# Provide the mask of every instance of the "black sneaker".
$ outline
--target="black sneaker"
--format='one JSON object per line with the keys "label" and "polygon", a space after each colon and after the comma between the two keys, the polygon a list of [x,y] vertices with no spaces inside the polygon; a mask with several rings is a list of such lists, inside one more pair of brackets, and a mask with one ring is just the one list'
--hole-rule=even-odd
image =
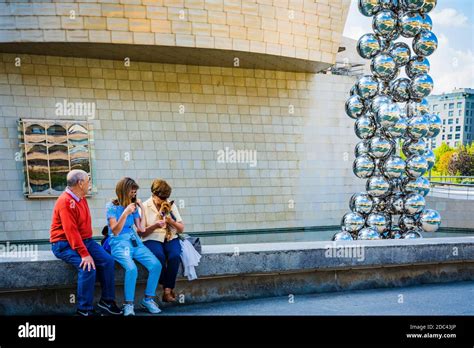
{"label": "black sneaker", "polygon": [[76,314],[76,315],[81,316],[87,317],[94,316],[99,316],[99,312],[98,314],[95,310],[85,310],[77,309]]}
{"label": "black sneaker", "polygon": [[123,311],[116,305],[115,301],[111,300],[112,301],[106,301],[102,299],[101,299],[97,305],[99,307],[104,310],[113,315],[122,315],[123,313]]}

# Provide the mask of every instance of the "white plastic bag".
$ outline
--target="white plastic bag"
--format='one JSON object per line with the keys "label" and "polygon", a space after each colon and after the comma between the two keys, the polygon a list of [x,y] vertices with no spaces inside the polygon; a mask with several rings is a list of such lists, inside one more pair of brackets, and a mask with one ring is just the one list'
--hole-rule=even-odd
{"label": "white plastic bag", "polygon": [[183,265],[184,270],[184,274],[188,279],[190,281],[198,278],[195,271],[195,267],[200,263],[201,255],[197,252],[193,246],[189,241],[185,239],[184,241],[180,239],[181,249],[181,258]]}

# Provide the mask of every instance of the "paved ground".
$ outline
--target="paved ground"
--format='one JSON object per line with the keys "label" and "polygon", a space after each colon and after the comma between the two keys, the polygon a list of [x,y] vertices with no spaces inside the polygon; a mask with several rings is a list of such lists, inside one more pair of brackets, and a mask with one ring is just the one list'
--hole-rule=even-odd
{"label": "paved ground", "polygon": [[[443,284],[423,285],[411,287],[382,289],[375,289],[304,295],[296,295],[292,304],[287,297],[278,297],[248,300],[179,306],[164,308],[162,315],[474,315],[474,281]],[[137,309],[137,315],[145,314]]]}

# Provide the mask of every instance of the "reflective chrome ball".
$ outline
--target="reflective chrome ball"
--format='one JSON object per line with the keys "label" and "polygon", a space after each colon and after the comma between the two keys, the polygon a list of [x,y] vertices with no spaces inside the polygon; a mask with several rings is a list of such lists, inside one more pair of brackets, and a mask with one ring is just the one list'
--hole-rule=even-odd
{"label": "reflective chrome ball", "polygon": [[414,216],[404,214],[400,216],[399,221],[399,225],[400,227],[403,231],[407,231],[412,229],[416,227],[416,220]]}
{"label": "reflective chrome ball", "polygon": [[401,111],[399,105],[393,102],[387,103],[381,103],[378,109],[376,116],[376,120],[378,124],[382,127],[386,129],[389,127],[394,126],[398,121],[401,115]]}
{"label": "reflective chrome ball", "polygon": [[403,194],[399,192],[395,193],[389,197],[389,204],[390,212],[394,214],[402,214],[404,211],[404,200],[405,198]]}
{"label": "reflective chrome ball", "polygon": [[406,118],[404,117],[400,117],[400,118],[393,126],[387,127],[384,131],[385,134],[391,138],[395,139],[397,138],[404,137],[406,132],[408,122]]}
{"label": "reflective chrome ball", "polygon": [[354,129],[357,136],[361,139],[368,139],[372,137],[375,133],[376,127],[375,123],[373,119],[369,114],[365,114],[365,115],[360,116],[357,120],[354,125]]}
{"label": "reflective chrome ball", "polygon": [[423,14],[422,16],[423,20],[422,25],[422,30],[431,31],[432,29],[432,24],[433,26],[432,20],[430,16],[426,14]]}
{"label": "reflective chrome ball", "polygon": [[353,167],[353,171],[356,176],[360,178],[367,178],[371,176],[374,172],[375,166],[374,160],[369,156],[367,155],[363,155],[358,157],[354,160]]}
{"label": "reflective chrome ball", "polygon": [[422,57],[416,56],[412,58],[411,58],[407,64],[405,69],[406,73],[409,77],[413,79],[415,76],[424,74],[428,74],[430,70],[430,65],[429,61],[426,57]]}
{"label": "reflective chrome ball", "polygon": [[440,226],[441,224],[441,217],[439,213],[435,210],[431,209],[425,209],[420,215],[418,222],[419,226],[426,232],[436,232]]}
{"label": "reflective chrome ball", "polygon": [[364,193],[355,193],[351,198],[349,204],[351,211],[364,215],[371,213],[373,209],[374,204],[372,199],[368,194]]}
{"label": "reflective chrome ball", "polygon": [[356,232],[363,228],[365,221],[364,217],[360,214],[352,212],[350,213],[346,213],[343,217],[341,223],[341,224],[343,231],[352,232]]}
{"label": "reflective chrome ball", "polygon": [[432,54],[436,50],[438,45],[438,41],[436,36],[432,31],[422,30],[415,38],[413,42],[413,49],[415,53],[419,56],[428,56]]}
{"label": "reflective chrome ball", "polygon": [[437,0],[424,0],[424,4],[423,5],[420,9],[421,12],[423,13],[427,13],[431,11],[436,5],[437,4]]}
{"label": "reflective chrome ball", "polygon": [[423,238],[423,237],[420,231],[416,230],[411,230],[403,234],[403,239],[419,239]]}
{"label": "reflective chrome ball", "polygon": [[433,167],[435,163],[435,156],[434,152],[430,149],[426,149],[423,154],[423,156],[426,160],[428,163],[428,167],[427,171],[431,170]]}
{"label": "reflective chrome ball", "polygon": [[407,194],[412,193],[416,193],[421,195],[425,197],[429,192],[430,190],[430,183],[428,179],[422,176],[419,177],[415,179],[411,179],[409,178],[405,180],[402,186],[402,190]]}
{"label": "reflective chrome ball", "polygon": [[368,215],[366,223],[368,227],[374,228],[376,229],[378,233],[382,233],[389,229],[390,225],[390,223],[385,214],[377,213],[372,213]]}
{"label": "reflective chrome ball", "polygon": [[398,68],[393,57],[386,53],[380,53],[373,58],[372,59],[371,66],[371,70],[375,77],[387,81],[393,79],[398,73]]}
{"label": "reflective chrome ball", "polygon": [[366,75],[361,77],[358,81],[356,85],[357,87],[357,94],[364,99],[366,99],[374,97],[377,93],[378,87],[378,83],[376,79],[372,76],[370,75]]}
{"label": "reflective chrome ball", "polygon": [[415,193],[411,193],[413,194],[409,194],[405,197],[404,204],[404,212],[407,214],[412,215],[420,213],[424,210],[425,206],[425,200],[423,196]]}
{"label": "reflective chrome ball", "polygon": [[345,109],[346,113],[350,118],[357,119],[357,117],[361,116],[364,110],[364,105],[363,101],[361,97],[357,95],[353,95],[346,101],[345,105]]}
{"label": "reflective chrome ball", "polygon": [[359,231],[357,238],[359,240],[376,240],[380,239],[380,236],[377,230],[374,228],[366,227],[368,228],[363,228],[363,229]]}
{"label": "reflective chrome ball", "polygon": [[411,81],[410,79],[406,78],[401,78],[394,80],[390,85],[391,91],[393,98],[396,102],[403,102],[408,101],[410,97],[410,93],[409,89]]}
{"label": "reflective chrome ball", "polygon": [[372,157],[377,158],[384,158],[390,155],[394,149],[395,148],[395,144],[390,140],[386,138],[378,136],[375,136],[370,139],[369,146],[370,151],[369,153]]}
{"label": "reflective chrome ball", "polygon": [[381,94],[382,95],[377,95],[371,100],[370,109],[373,114],[377,114],[379,110],[381,105],[385,104],[389,104],[393,102],[393,101],[389,96]]}
{"label": "reflective chrome ball", "polygon": [[416,75],[411,81],[410,88],[410,93],[411,97],[418,100],[424,98],[430,94],[433,88],[433,81],[431,77],[427,74]]}
{"label": "reflective chrome ball", "polygon": [[396,156],[392,156],[385,161],[383,165],[383,173],[386,177],[391,179],[394,178],[400,178],[405,172],[406,164],[404,160],[400,157]]}
{"label": "reflective chrome ball", "polygon": [[400,33],[403,37],[410,38],[415,37],[422,29],[423,17],[417,12],[405,12],[400,15],[399,21]]}
{"label": "reflective chrome ball", "polygon": [[384,197],[390,194],[391,192],[391,185],[389,181],[381,175],[376,175],[378,176],[373,176],[368,179],[366,185],[366,190],[369,195],[373,197]]}
{"label": "reflective chrome ball", "polygon": [[421,116],[428,114],[429,110],[429,105],[427,100],[425,99],[420,100],[422,101],[409,101],[407,104],[407,113],[408,117]]}
{"label": "reflective chrome ball", "polygon": [[380,43],[378,39],[374,34],[368,33],[369,34],[365,34],[358,40],[357,47],[357,51],[362,58],[369,59],[374,57],[375,56],[379,53],[380,53],[381,49]]}
{"label": "reflective chrome ball", "polygon": [[412,178],[416,178],[421,176],[427,172],[428,168],[428,163],[426,159],[422,156],[413,156],[409,158],[408,158],[406,162],[406,174]]}
{"label": "reflective chrome ball", "polygon": [[429,138],[435,138],[441,132],[442,126],[442,121],[440,117],[436,114],[433,114],[429,115],[429,127],[428,132],[426,136]]}
{"label": "reflective chrome ball", "polygon": [[397,42],[391,47],[389,52],[398,66],[403,66],[407,64],[410,60],[411,52],[409,47],[406,43],[402,42]]}
{"label": "reflective chrome ball", "polygon": [[405,141],[402,147],[402,150],[405,155],[405,156],[409,157],[415,155],[420,155],[420,156],[424,154],[426,147],[426,142],[422,139],[424,138],[420,138],[418,139],[410,139],[409,141]]}
{"label": "reflective chrome ball", "polygon": [[353,239],[352,235],[349,232],[345,231],[341,231],[343,232],[339,232],[333,235],[332,240],[333,241],[349,241],[353,240]]}
{"label": "reflective chrome ball", "polygon": [[423,116],[416,116],[414,117],[413,117],[408,120],[407,133],[412,139],[419,139],[426,136],[428,133],[429,127],[428,120]]}
{"label": "reflective chrome ball", "polygon": [[417,11],[421,9],[424,5],[425,0],[400,0],[400,4],[403,10],[410,11]]}
{"label": "reflective chrome ball", "polygon": [[356,158],[363,155],[369,155],[370,148],[369,147],[369,141],[367,140],[363,140],[359,142],[358,142],[355,148],[355,156]]}
{"label": "reflective chrome ball", "polygon": [[395,34],[397,30],[398,20],[397,15],[393,11],[389,10],[380,10],[374,17],[372,23],[372,27],[374,32],[378,35],[386,38],[390,38]]}
{"label": "reflective chrome ball", "polygon": [[368,17],[373,16],[379,11],[381,10],[381,7],[380,0],[359,0],[358,2],[358,6],[359,10],[363,15]]}

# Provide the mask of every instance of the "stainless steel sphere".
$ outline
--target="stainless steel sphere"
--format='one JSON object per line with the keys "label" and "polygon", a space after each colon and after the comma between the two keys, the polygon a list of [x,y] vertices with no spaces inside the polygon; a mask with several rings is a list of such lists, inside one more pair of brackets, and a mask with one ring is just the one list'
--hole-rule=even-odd
{"label": "stainless steel sphere", "polygon": [[424,74],[428,74],[430,70],[430,65],[429,60],[425,57],[416,56],[412,58],[411,58],[407,64],[405,68],[406,73],[409,77],[413,79],[415,76]]}
{"label": "stainless steel sphere", "polygon": [[408,120],[407,131],[408,136],[412,138],[413,139],[419,139],[426,136],[428,134],[429,126],[428,120],[423,116],[416,116],[414,117],[413,117]]}
{"label": "stainless steel sphere", "polygon": [[373,58],[372,57],[371,66],[371,70],[375,77],[387,81],[393,79],[398,73],[398,68],[396,63],[392,56],[386,53],[380,53]]}
{"label": "stainless steel sphere", "polygon": [[391,91],[393,98],[396,102],[404,102],[409,100],[410,98],[410,92],[409,88],[410,86],[411,80],[407,78],[401,78],[394,80],[390,85]]}
{"label": "stainless steel sphere", "polygon": [[341,231],[333,235],[332,240],[333,241],[349,241],[353,240],[353,238],[351,234],[349,232],[345,231]]}
{"label": "stainless steel sphere", "polygon": [[363,140],[359,142],[358,142],[355,148],[355,156],[356,158],[363,155],[369,155],[370,148],[369,147],[369,141],[367,140]]}
{"label": "stainless steel sphere", "polygon": [[390,194],[391,192],[391,185],[389,181],[384,177],[380,175],[376,175],[378,176],[373,176],[368,179],[366,185],[366,190],[369,195],[373,197],[384,197]]}
{"label": "stainless steel sphere", "polygon": [[432,54],[436,50],[438,45],[438,41],[436,36],[432,31],[422,30],[415,38],[413,41],[413,49],[415,53],[419,56],[428,56]]}
{"label": "stainless steel sphere", "polygon": [[402,42],[396,42],[390,49],[389,53],[393,58],[396,63],[399,67],[406,65],[410,60],[411,52],[410,48],[406,43]]}
{"label": "stainless steel sphere", "polygon": [[367,33],[369,34],[365,34],[358,40],[357,47],[357,51],[361,57],[366,59],[370,59],[377,55],[379,52],[380,54],[381,48],[380,43],[378,39],[375,34]]}
{"label": "stainless steel sphere", "polygon": [[374,32],[379,36],[387,38],[391,38],[396,32],[398,28],[398,20],[397,16],[394,11],[388,10],[381,10],[373,17],[372,26]]}
{"label": "stainless steel sphere", "polygon": [[380,239],[380,236],[377,230],[374,228],[366,227],[368,228],[363,228],[363,229],[359,231],[357,238],[359,240],[376,240]]}
{"label": "stainless steel sphere", "polygon": [[399,223],[398,223],[401,229],[404,231],[412,230],[412,229],[416,228],[416,218],[410,215],[402,214],[399,219]]}
{"label": "stainless steel sphere", "polygon": [[409,141],[405,141],[402,147],[402,150],[405,155],[405,156],[409,157],[415,155],[420,155],[420,156],[424,154],[426,147],[426,142],[422,139],[424,138],[420,138],[418,139],[410,139]]}
{"label": "stainless steel sphere", "polygon": [[370,213],[367,218],[366,223],[368,227],[375,228],[379,234],[384,232],[390,228],[390,223],[385,214],[377,213]]}
{"label": "stainless steel sphere", "polygon": [[369,17],[374,16],[377,12],[381,10],[381,7],[380,0],[359,0],[358,3],[358,7],[360,12],[365,16]]}
{"label": "stainless steel sphere", "polygon": [[381,103],[378,109],[376,116],[376,120],[378,124],[382,127],[386,129],[389,127],[393,126],[397,123],[400,118],[401,112],[399,105],[393,102],[387,103]]}
{"label": "stainless steel sphere", "polygon": [[376,95],[371,101],[370,107],[370,111],[374,114],[377,114],[379,110],[381,105],[386,104],[392,103],[394,101],[389,96],[381,94],[382,95]]}
{"label": "stainless steel sphere", "polygon": [[373,211],[376,212],[382,212],[386,211],[387,207],[387,201],[385,197],[372,197],[373,202],[374,204]]}
{"label": "stainless steel sphere", "polygon": [[409,178],[404,181],[402,187],[402,191],[407,194],[412,193],[416,193],[426,197],[430,190],[430,183],[428,179],[422,176],[419,177],[415,179],[411,179]]}
{"label": "stainless steel sphere", "polygon": [[423,17],[417,12],[405,12],[400,15],[399,20],[400,33],[403,37],[410,38],[415,37],[422,29]]}
{"label": "stainless steel sphere", "polygon": [[429,105],[427,100],[425,99],[420,100],[422,101],[410,101],[406,104],[407,116],[411,118],[415,116],[421,116],[425,115],[429,113]]}
{"label": "stainless steel sphere", "polygon": [[420,9],[420,12],[424,13],[428,13],[429,12],[436,6],[437,2],[437,0],[424,0],[424,4],[423,5]]}
{"label": "stainless steel sphere", "polygon": [[423,196],[415,193],[411,193],[406,196],[404,202],[404,212],[407,214],[412,215],[420,213],[424,210],[425,206],[425,200]]}
{"label": "stainless steel sphere", "polygon": [[429,138],[435,138],[441,132],[442,126],[442,121],[440,117],[436,114],[432,114],[428,116],[429,120],[429,127],[428,132],[426,136]]}
{"label": "stainless steel sphere", "polygon": [[420,215],[418,222],[418,225],[426,232],[436,232],[439,228],[441,224],[441,217],[439,213],[435,210],[431,209],[425,209]]}
{"label": "stainless steel sphere", "polygon": [[406,118],[404,117],[400,117],[399,119],[394,125],[384,129],[384,133],[389,137],[393,139],[404,137],[406,133],[408,122]]}
{"label": "stainless steel sphere", "polygon": [[431,17],[427,14],[422,14],[423,21],[422,24],[422,30],[431,31],[432,29],[432,25],[433,25]]}
{"label": "stainless steel sphere", "polygon": [[398,227],[392,227],[390,232],[389,234],[389,238],[392,239],[400,239],[402,238],[403,234],[400,228]]}
{"label": "stainless steel sphere", "polygon": [[400,157],[396,156],[391,156],[393,157],[390,157],[384,162],[383,167],[383,173],[386,177],[391,179],[394,178],[398,178],[402,177],[405,172],[406,166],[406,164],[404,160]]}
{"label": "stainless steel sphere", "polygon": [[364,215],[371,213],[373,209],[374,204],[372,199],[368,194],[364,193],[355,193],[351,198],[349,204],[351,211],[354,212]]}
{"label": "stainless steel sphere", "polygon": [[353,95],[346,101],[345,105],[345,109],[346,113],[350,118],[356,119],[360,116],[361,116],[364,110],[364,105],[363,101],[361,97],[357,95]]}
{"label": "stainless steel sphere", "polygon": [[411,81],[410,88],[410,94],[413,99],[417,99],[419,100],[424,98],[430,94],[433,88],[433,81],[431,77],[427,74],[416,75]]}
{"label": "stainless steel sphere", "polygon": [[357,94],[364,99],[368,99],[374,97],[377,93],[378,87],[378,83],[376,79],[372,76],[370,75],[365,75],[360,78],[356,84],[357,88]]}
{"label": "stainless steel sphere", "polygon": [[341,223],[341,224],[343,231],[352,232],[356,232],[363,228],[365,221],[364,217],[361,214],[352,212],[350,213],[346,213],[343,217]]}
{"label": "stainless steel sphere", "polygon": [[397,192],[390,196],[388,202],[389,208],[391,213],[396,214],[402,214],[404,211],[404,200],[405,198],[403,194],[399,192]]}
{"label": "stainless steel sphere", "polygon": [[431,170],[433,167],[435,163],[435,156],[434,152],[430,149],[426,149],[423,154],[423,156],[426,160],[428,163],[428,167],[427,171]]}
{"label": "stainless steel sphere", "polygon": [[362,178],[367,178],[371,176],[374,172],[375,168],[375,164],[373,159],[369,156],[367,155],[363,155],[356,158],[353,163],[353,172],[357,177]]}
{"label": "stainless steel sphere", "polygon": [[428,163],[426,159],[422,156],[418,156],[414,155],[407,159],[406,164],[406,174],[412,178],[417,178],[423,175],[427,172],[428,168]]}
{"label": "stainless steel sphere", "polygon": [[368,139],[372,137],[375,133],[376,127],[375,123],[373,119],[370,115],[366,114],[361,116],[356,120],[356,121],[354,125],[354,129],[357,136],[361,139]]}
{"label": "stainless steel sphere", "polygon": [[400,0],[400,4],[403,10],[410,11],[416,11],[421,10],[424,5],[425,0]]}
{"label": "stainless steel sphere", "polygon": [[419,239],[424,238],[419,230],[411,230],[402,235],[404,240],[405,239]]}
{"label": "stainless steel sphere", "polygon": [[370,151],[369,152],[370,155],[375,158],[384,158],[390,155],[394,149],[395,148],[395,144],[390,140],[386,138],[379,136],[375,136],[370,139],[369,146]]}

